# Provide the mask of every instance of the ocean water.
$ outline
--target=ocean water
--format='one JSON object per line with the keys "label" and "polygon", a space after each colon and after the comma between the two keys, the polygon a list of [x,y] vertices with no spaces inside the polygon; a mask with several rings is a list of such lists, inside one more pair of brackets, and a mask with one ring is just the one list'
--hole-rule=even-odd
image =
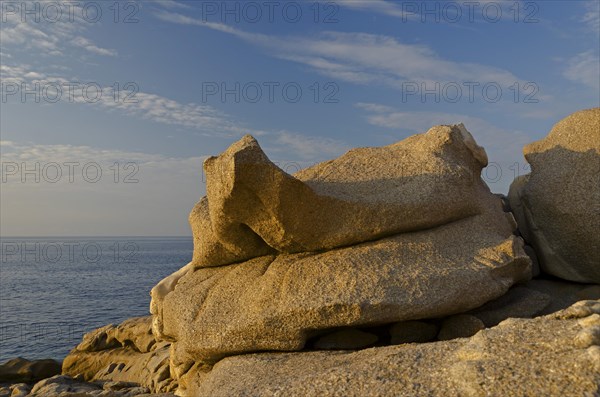
{"label": "ocean water", "polygon": [[62,360],[71,349],[78,344],[84,333],[110,323],[116,324],[130,317],[149,315],[149,291],[160,280],[188,263],[192,256],[193,245],[191,237],[172,237],[132,238],[128,237],[78,238],[2,238],[0,240],[0,363],[18,356],[29,359],[50,358]]}

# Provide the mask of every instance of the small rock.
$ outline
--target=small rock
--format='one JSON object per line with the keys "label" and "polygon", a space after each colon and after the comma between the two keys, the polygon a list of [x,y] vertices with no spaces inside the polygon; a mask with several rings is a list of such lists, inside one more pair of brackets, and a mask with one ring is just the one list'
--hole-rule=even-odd
{"label": "small rock", "polygon": [[491,327],[496,325],[508,318],[531,318],[541,313],[551,302],[551,297],[547,294],[530,289],[525,287],[517,286],[508,291],[505,295],[495,300],[490,302],[471,312],[471,313],[482,321],[486,327]]}
{"label": "small rock", "polygon": [[361,349],[376,343],[378,339],[377,336],[357,329],[345,329],[322,336],[314,342],[314,348],[326,350],[347,349]]}
{"label": "small rock", "polygon": [[474,335],[479,331],[485,328],[484,323],[478,318],[472,315],[462,314],[448,317],[442,324],[438,337],[439,340],[448,340],[458,338],[470,337]]}
{"label": "small rock", "polygon": [[422,343],[431,341],[436,338],[438,331],[438,327],[434,324],[421,321],[405,321],[394,324],[390,329],[391,341],[392,345],[407,343]]}
{"label": "small rock", "polygon": [[575,347],[582,348],[587,348],[596,345],[600,345],[600,326],[593,326],[582,329],[574,338],[574,343]]}
{"label": "small rock", "polygon": [[592,315],[582,318],[577,321],[579,325],[583,328],[585,328],[595,326],[600,326],[600,315],[598,314],[592,314]]}
{"label": "small rock", "polygon": [[23,397],[28,396],[31,390],[31,386],[24,383],[20,383],[11,386],[12,391],[10,395],[12,397]]}
{"label": "small rock", "polygon": [[37,397],[43,397],[58,396],[64,393],[78,393],[81,395],[85,395],[84,393],[100,392],[103,390],[100,384],[80,382],[68,376],[61,375],[57,375],[50,378],[42,380],[35,384],[31,390],[31,394]]}
{"label": "small rock", "polygon": [[594,345],[595,346],[590,346],[586,351],[588,357],[592,363],[593,367],[595,370],[600,372],[600,346]]}
{"label": "small rock", "polygon": [[112,391],[125,389],[139,387],[139,384],[133,382],[115,381],[110,381],[103,384],[103,389],[106,390],[112,390]]}
{"label": "small rock", "polygon": [[554,317],[560,319],[567,319],[584,318],[592,315],[593,314],[600,314],[600,302],[592,300],[586,300],[577,302],[571,306],[554,314]]}
{"label": "small rock", "polygon": [[61,373],[61,364],[55,360],[47,359],[30,361],[20,357],[18,358],[12,359],[0,366],[0,382],[35,382]]}

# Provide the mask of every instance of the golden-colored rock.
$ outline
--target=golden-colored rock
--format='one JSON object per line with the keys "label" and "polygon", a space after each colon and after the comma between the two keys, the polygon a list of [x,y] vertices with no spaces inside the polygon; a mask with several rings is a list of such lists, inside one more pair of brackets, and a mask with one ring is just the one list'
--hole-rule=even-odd
{"label": "golden-colored rock", "polygon": [[400,233],[426,229],[481,213],[481,196],[490,194],[480,177],[481,170],[487,163],[487,156],[463,125],[434,127],[424,134],[418,134],[387,147],[355,149],[338,158],[301,171],[293,176],[286,173],[269,160],[253,137],[247,135],[219,156],[207,159],[204,164],[207,180],[207,198],[203,198],[189,216],[195,241],[194,264],[199,267],[224,265],[278,252],[291,253],[326,250],[373,240]]}
{"label": "golden-colored rock", "polygon": [[[216,364],[210,372],[193,367],[182,378],[179,393],[184,396],[204,397],[241,396],[358,396],[428,396],[437,397],[490,396],[553,396],[576,397],[596,394],[600,386],[599,350],[597,345],[578,347],[576,340],[578,333],[597,335],[594,325],[580,325],[577,319],[559,313],[533,319],[509,319],[492,328],[483,330],[472,337],[449,341],[373,348],[351,353],[345,352],[264,353],[229,357]],[[578,303],[594,312],[594,301]],[[598,344],[595,337],[585,339]]]}
{"label": "golden-colored rock", "polygon": [[[463,126],[439,126],[390,146],[352,150],[338,159],[315,166],[290,177],[268,160],[254,139],[248,136],[233,145],[221,156],[209,159],[205,164],[208,178],[207,195],[196,207],[191,217],[196,242],[194,260],[183,269],[161,281],[152,291],[153,331],[159,339],[174,342],[171,357],[173,373],[183,373],[195,363],[211,364],[226,356],[265,350],[298,351],[315,332],[341,327],[357,327],[446,316],[473,309],[504,294],[514,284],[531,278],[531,262],[523,250],[523,241],[512,234],[516,226],[511,215],[504,212],[501,199],[492,194],[479,176],[487,156]],[[223,267],[223,262],[263,255]]]}
{"label": "golden-colored rock", "polygon": [[542,271],[567,280],[592,283],[600,283],[600,201],[600,107],[574,113],[556,124],[547,137],[525,147],[524,153],[533,170],[530,174],[517,178],[512,184],[509,195],[509,199],[524,238],[536,251]]}

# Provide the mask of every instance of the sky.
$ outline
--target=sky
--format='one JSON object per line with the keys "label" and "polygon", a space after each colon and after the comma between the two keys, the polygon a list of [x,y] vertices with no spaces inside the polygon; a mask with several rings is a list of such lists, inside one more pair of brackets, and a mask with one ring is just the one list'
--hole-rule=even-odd
{"label": "sky", "polygon": [[491,163],[482,176],[493,192],[506,193],[514,177],[530,171],[522,155],[523,146],[546,135],[556,122],[577,110],[600,106],[600,1],[411,1],[355,0],[326,2],[264,1],[1,1],[0,6],[0,148],[2,171],[0,189],[0,236],[162,236],[191,235],[186,216],[205,191],[202,163],[207,156],[217,155],[246,133],[254,135],[270,158],[288,173],[340,155],[351,148],[388,145],[438,124],[463,123],[486,150]]}

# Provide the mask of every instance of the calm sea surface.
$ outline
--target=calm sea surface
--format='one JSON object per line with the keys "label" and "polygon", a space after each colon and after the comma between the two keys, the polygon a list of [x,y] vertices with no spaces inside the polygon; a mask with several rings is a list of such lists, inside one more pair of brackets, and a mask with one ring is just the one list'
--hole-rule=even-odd
{"label": "calm sea surface", "polygon": [[49,358],[60,360],[80,341],[83,334],[98,327],[111,323],[118,323],[130,317],[148,315],[150,289],[161,279],[188,263],[192,255],[193,245],[191,237],[147,237],[36,238],[2,238],[0,244],[0,363],[18,356],[30,359]]}

